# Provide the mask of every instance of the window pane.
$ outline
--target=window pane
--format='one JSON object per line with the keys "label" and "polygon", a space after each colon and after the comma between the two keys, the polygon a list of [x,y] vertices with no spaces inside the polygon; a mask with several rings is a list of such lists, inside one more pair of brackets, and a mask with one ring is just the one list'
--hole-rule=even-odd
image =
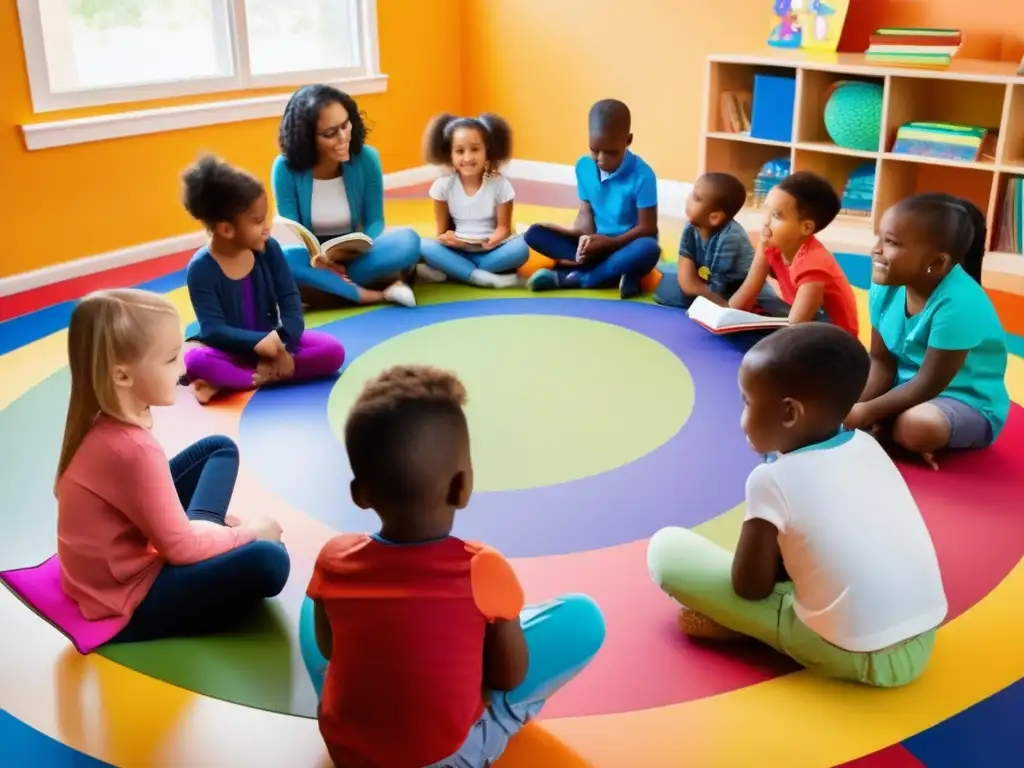
{"label": "window pane", "polygon": [[246,0],[246,20],[249,45],[251,71],[255,76],[290,72],[357,67],[360,63],[357,0]]}
{"label": "window pane", "polygon": [[59,0],[53,12],[44,15],[44,31],[53,91],[62,91],[174,81],[232,74],[229,37],[223,0]]}

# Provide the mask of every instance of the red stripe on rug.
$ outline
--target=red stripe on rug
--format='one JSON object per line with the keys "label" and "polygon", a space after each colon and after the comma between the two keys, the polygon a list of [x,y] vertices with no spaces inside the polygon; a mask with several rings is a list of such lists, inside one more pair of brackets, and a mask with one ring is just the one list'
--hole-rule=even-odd
{"label": "red stripe on rug", "polygon": [[188,251],[146,260],[138,263],[73,278],[4,297],[0,305],[0,322],[67,301],[76,299],[96,290],[134,286],[169,274],[186,266],[194,251]]}
{"label": "red stripe on rug", "polygon": [[842,765],[837,768],[925,768],[925,764],[900,744],[897,744]]}

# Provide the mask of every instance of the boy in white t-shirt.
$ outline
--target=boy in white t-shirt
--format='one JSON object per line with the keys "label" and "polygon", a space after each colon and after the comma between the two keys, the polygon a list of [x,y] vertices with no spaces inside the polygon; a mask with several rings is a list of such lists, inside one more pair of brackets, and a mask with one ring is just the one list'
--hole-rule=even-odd
{"label": "boy in white t-shirt", "polygon": [[689,635],[709,637],[748,636],[763,641],[820,675],[884,687],[904,686],[919,677],[930,658],[937,628],[947,614],[947,604],[933,542],[902,475],[880,445],[866,432],[842,431],[841,422],[863,389],[871,363],[865,348],[848,332],[824,322],[789,326],[759,341],[743,358],[738,383],[745,404],[741,424],[754,451],[779,457],[754,469],[746,483],[746,514],[735,556],[687,529],[669,528],[657,532],[648,546],[648,567],[655,582],[684,607],[679,624]]}
{"label": "boy in white t-shirt", "polygon": [[511,156],[511,131],[507,123],[496,115],[483,115],[477,118],[459,118],[446,114],[433,119],[426,132],[426,155],[429,162],[449,168],[451,172],[434,181],[428,193],[433,201],[438,239],[421,241],[422,257],[428,269],[419,271],[428,279],[439,280],[449,278],[480,287],[507,288],[518,284],[516,270],[528,260],[528,247],[522,237],[513,237],[511,232],[514,191],[509,181],[497,171]]}

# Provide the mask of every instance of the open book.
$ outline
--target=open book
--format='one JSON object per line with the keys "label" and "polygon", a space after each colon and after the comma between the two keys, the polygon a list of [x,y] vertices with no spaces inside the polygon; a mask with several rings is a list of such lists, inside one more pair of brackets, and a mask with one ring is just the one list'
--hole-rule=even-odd
{"label": "open book", "polygon": [[[476,237],[472,236],[456,235],[458,243],[458,249],[468,252],[483,252],[485,243],[490,239],[489,236],[484,236]],[[503,244],[515,236],[511,236],[498,243],[495,247]]]}
{"label": "open book", "polygon": [[369,251],[373,244],[373,239],[361,232],[354,232],[332,238],[321,244],[316,236],[310,230],[300,223],[278,215],[274,220],[284,225],[297,235],[310,253],[311,262],[321,255],[326,257],[330,262],[340,264],[350,261],[355,257]]}
{"label": "open book", "polygon": [[688,310],[688,315],[693,321],[715,334],[725,334],[756,330],[762,330],[778,328],[788,325],[788,318],[768,317],[745,311],[720,306],[701,296],[697,296]]}

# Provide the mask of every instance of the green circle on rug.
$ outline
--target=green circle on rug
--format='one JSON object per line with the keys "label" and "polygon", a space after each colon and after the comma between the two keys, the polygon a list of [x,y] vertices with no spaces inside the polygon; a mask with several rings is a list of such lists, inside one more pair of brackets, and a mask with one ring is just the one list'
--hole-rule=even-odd
{"label": "green circle on rug", "polygon": [[[427,364],[454,371],[467,387],[476,491],[497,491],[538,487],[566,482],[612,470],[637,459],[667,442],[685,423],[694,405],[693,381],[684,364],[663,345],[631,330],[598,321],[550,315],[499,315],[448,321],[413,330],[392,338],[363,353],[347,367],[327,401],[329,421],[339,440],[343,441],[344,422],[364,383],[388,367],[401,364]],[[651,408],[654,394],[669,394]]]}

